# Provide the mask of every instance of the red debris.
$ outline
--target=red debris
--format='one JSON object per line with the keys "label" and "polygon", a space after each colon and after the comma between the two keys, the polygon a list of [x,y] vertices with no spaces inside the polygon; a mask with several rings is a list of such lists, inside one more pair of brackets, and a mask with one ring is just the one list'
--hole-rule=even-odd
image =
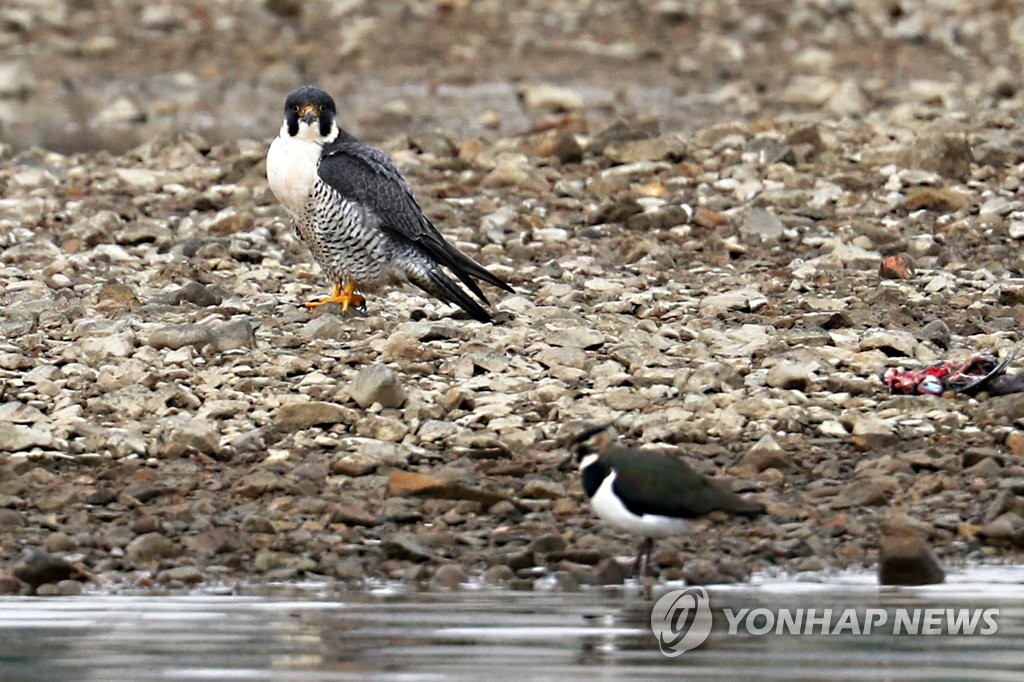
{"label": "red debris", "polygon": [[889,368],[880,376],[892,394],[915,394],[940,395],[948,391],[971,394],[985,390],[994,395],[1024,392],[1024,375],[1003,376],[1008,366],[1017,355],[1019,347],[1013,350],[1002,362],[990,354],[977,354],[964,361],[958,362],[948,361],[935,364],[923,369],[905,369],[901,367]]}

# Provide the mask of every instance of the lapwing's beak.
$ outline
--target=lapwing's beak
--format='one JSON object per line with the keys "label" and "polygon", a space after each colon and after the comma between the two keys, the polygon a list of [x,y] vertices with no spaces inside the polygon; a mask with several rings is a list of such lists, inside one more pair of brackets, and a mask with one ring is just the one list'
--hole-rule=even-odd
{"label": "lapwing's beak", "polygon": [[587,454],[602,450],[613,442],[616,434],[611,430],[614,424],[608,423],[589,428],[580,433],[570,437],[566,446],[580,461]]}
{"label": "lapwing's beak", "polygon": [[301,119],[310,125],[317,120],[319,113],[317,107],[312,104],[307,104],[300,107],[298,114]]}

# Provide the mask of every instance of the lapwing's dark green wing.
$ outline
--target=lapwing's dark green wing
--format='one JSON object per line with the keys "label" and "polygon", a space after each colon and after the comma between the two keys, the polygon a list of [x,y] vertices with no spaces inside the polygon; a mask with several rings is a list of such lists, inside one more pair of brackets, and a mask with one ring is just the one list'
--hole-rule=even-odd
{"label": "lapwing's dark green wing", "polygon": [[739,514],[756,514],[764,511],[760,504],[745,500],[729,490],[719,487],[677,458],[655,452],[612,448],[601,457],[617,472],[612,490],[629,511],[638,515],[651,514],[681,518],[695,518],[716,510]]}

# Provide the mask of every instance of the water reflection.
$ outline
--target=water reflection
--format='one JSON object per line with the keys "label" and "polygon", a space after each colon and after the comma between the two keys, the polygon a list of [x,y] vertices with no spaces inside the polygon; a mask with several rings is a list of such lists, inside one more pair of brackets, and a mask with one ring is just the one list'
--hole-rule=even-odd
{"label": "water reflection", "polygon": [[[1024,629],[1024,571],[1011,567],[952,577],[951,583],[938,587],[898,589],[875,587],[868,578],[845,577],[827,584],[769,580],[745,586],[709,588],[714,619],[711,635],[702,646],[670,660],[662,655],[650,630],[650,604],[622,590],[567,593],[469,590],[453,593],[409,593],[392,589],[338,594],[323,586],[252,588],[239,595],[138,596],[90,595],[74,598],[0,598],[0,680],[141,680],[196,679],[275,680],[538,679],[581,678],[818,679],[927,680],[1018,679],[1024,660],[1020,645]],[[804,636],[728,634],[723,608],[843,608],[956,607],[1000,608],[998,633],[991,636],[893,636],[882,631],[870,635]]]}

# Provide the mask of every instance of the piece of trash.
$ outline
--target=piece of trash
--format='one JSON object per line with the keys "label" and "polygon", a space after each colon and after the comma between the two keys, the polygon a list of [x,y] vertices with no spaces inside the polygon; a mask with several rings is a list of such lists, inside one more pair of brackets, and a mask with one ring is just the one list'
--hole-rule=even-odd
{"label": "piece of trash", "polygon": [[888,256],[883,259],[880,265],[878,274],[881,279],[899,279],[903,280],[912,278],[915,273],[913,263],[909,256],[902,254]]}
{"label": "piece of trash", "polygon": [[923,369],[906,369],[902,367],[889,368],[880,376],[891,394],[907,394],[940,395],[949,391],[971,395],[984,391],[992,395],[1001,395],[1024,392],[1024,374],[1004,374],[1020,350],[1019,344],[1002,361],[990,354],[976,354],[964,361],[948,361],[935,364]]}

